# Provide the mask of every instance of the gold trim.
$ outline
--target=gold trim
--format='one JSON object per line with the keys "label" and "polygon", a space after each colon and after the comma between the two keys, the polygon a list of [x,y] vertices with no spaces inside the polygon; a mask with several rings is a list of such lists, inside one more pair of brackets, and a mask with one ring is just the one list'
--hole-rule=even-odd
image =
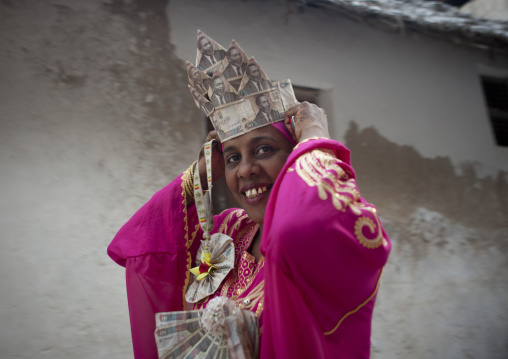
{"label": "gold trim", "polygon": [[379,287],[382,274],[384,270],[384,267],[383,267],[379,276],[378,279],[375,289],[371,295],[362,303],[353,310],[347,313],[340,319],[335,327],[330,331],[324,333],[324,335],[330,335],[334,333],[339,327],[342,322],[350,315],[355,313],[368,303],[374,296],[377,292]]}
{"label": "gold trim", "polygon": [[[374,249],[379,247],[384,244],[385,244],[386,240],[384,239],[383,234],[381,229],[381,225],[377,216],[375,216],[376,223],[371,219],[365,216],[362,216],[356,220],[354,227],[354,232],[357,239],[360,243],[363,246],[370,249]],[[363,228],[368,227],[371,233],[375,234],[377,229],[377,234],[375,238],[371,239],[367,238],[363,233]]]}
{"label": "gold trim", "polygon": [[312,151],[304,154],[297,159],[295,163],[296,172],[309,187],[317,187],[319,198],[326,201],[330,195],[333,206],[338,210],[343,212],[349,207],[357,214],[361,214],[361,212],[356,212],[352,204],[359,201],[360,195],[356,187],[356,183],[353,178],[349,178],[345,171],[335,162],[337,160],[331,151],[322,149],[316,149]]}
{"label": "gold trim", "polygon": [[244,212],[243,211],[243,209],[238,209],[230,212],[225,218],[217,231],[218,233],[222,233],[227,234],[228,228],[228,223],[235,214],[238,217],[240,217],[240,213]]}
{"label": "gold trim", "polygon": [[191,255],[189,251],[187,251],[187,262],[186,277],[182,293],[183,305],[183,309],[181,310],[186,310],[186,304],[187,302],[185,297],[188,286],[189,281],[190,277],[190,269],[192,265],[192,259]]}
{"label": "gold trim", "polygon": [[187,301],[186,303],[185,295],[189,284],[190,274],[190,269],[192,266],[192,257],[189,250],[193,243],[198,232],[199,228],[199,222],[195,227],[195,231],[191,234],[191,238],[189,240],[189,234],[188,215],[187,208],[192,204],[194,200],[193,189],[193,176],[194,168],[197,162],[198,161],[194,161],[191,165],[182,175],[182,181],[181,185],[182,189],[181,195],[183,199],[182,201],[184,218],[184,231],[185,233],[184,238],[186,243],[187,255],[187,261],[186,276],[182,290],[183,310],[185,310]]}
{"label": "gold trim", "polygon": [[[257,264],[257,266],[254,271],[251,275],[251,280],[243,289],[239,289],[237,290],[237,294],[233,298],[237,299],[237,298],[249,289],[254,281],[254,279],[258,274],[261,269],[264,265],[264,257],[265,256],[261,257]],[[255,291],[259,285],[262,284],[264,285],[264,279],[255,287]]]}
{"label": "gold trim", "polygon": [[[195,199],[194,198],[193,179],[195,167],[197,161],[196,161],[191,164],[191,166],[183,173],[182,178],[182,187],[184,188],[186,197],[187,199],[191,200]],[[186,203],[189,205],[192,203]]]}
{"label": "gold trim", "polygon": [[188,251],[189,247],[188,225],[187,210],[187,200],[185,187],[187,182],[185,177],[188,176],[192,165],[184,172],[182,176],[182,181],[181,185],[182,189],[181,195],[183,199],[182,201],[183,209],[182,209],[184,216],[184,231],[185,233],[184,238],[186,243],[187,253],[187,264],[186,277],[184,281],[184,285],[182,289],[183,309],[184,311],[186,307],[185,295],[187,290],[191,265],[191,257]]}

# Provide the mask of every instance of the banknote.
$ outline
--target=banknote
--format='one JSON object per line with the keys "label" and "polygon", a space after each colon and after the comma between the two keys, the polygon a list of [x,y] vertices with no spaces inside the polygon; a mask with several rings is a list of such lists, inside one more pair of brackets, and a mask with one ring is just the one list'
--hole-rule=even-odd
{"label": "banknote", "polygon": [[219,69],[226,54],[226,50],[219,44],[207,35],[199,30],[198,29],[197,36],[197,45],[196,64],[197,68],[204,72],[208,74],[214,72],[214,70]]}
{"label": "banknote", "polygon": [[184,321],[192,319],[197,319],[199,320],[202,316],[203,310],[192,310],[194,311],[189,311],[167,312],[163,312],[157,313],[156,318],[156,325],[157,327],[166,325],[170,323]]}
{"label": "banknote", "polygon": [[271,82],[271,89],[246,95],[239,100],[229,106],[216,108],[210,117],[221,141],[237,137],[254,129],[260,127],[282,120],[285,111],[297,104],[290,80]]}
{"label": "banknote", "polygon": [[241,359],[250,359],[257,358],[259,349],[259,333],[258,318],[252,311],[242,310],[232,301],[228,300],[222,309],[224,316],[226,336],[218,336],[213,333],[207,333],[203,327],[201,321],[204,310],[157,313],[155,337],[157,345],[159,359],[176,359],[191,358],[224,359],[236,358]]}

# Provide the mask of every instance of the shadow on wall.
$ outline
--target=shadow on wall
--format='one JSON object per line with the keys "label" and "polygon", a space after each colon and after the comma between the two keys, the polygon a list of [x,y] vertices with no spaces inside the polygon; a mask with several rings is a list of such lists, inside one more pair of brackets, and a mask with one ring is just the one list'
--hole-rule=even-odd
{"label": "shadow on wall", "polygon": [[412,147],[395,144],[383,137],[372,127],[359,131],[357,123],[351,122],[345,137],[345,143],[352,153],[352,163],[358,175],[357,181],[363,196],[378,207],[382,216],[396,221],[405,220],[418,208],[422,207],[441,213],[451,220],[472,228],[502,228],[508,226],[508,192],[507,173],[499,172],[496,178],[480,178],[476,175],[473,164],[463,164],[461,167],[462,175],[457,174],[449,158],[439,157],[431,159],[423,157]]}

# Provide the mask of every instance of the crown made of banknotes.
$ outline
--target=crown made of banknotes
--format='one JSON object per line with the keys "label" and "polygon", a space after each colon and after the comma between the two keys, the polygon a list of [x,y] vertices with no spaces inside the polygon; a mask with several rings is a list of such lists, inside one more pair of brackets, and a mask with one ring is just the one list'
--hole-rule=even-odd
{"label": "crown made of banknotes", "polygon": [[249,58],[234,39],[227,50],[198,29],[197,36],[197,47],[196,66],[187,61],[187,70],[189,82],[188,86],[197,107],[201,109],[204,114],[209,117],[222,142],[266,125],[283,120],[283,113],[297,103],[290,80],[278,81],[271,81],[253,57]]}

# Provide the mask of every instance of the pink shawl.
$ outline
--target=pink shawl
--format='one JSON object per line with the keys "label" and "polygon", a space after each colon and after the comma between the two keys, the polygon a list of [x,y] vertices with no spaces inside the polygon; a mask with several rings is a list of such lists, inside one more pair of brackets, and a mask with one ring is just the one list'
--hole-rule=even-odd
{"label": "pink shawl", "polygon": [[[263,336],[261,351],[261,358],[368,358],[370,351],[370,336],[372,312],[381,272],[389,254],[390,246],[387,236],[380,224],[374,207],[366,203],[360,196],[354,180],[354,171],[350,164],[349,150],[334,140],[311,140],[299,144],[290,156],[272,190],[265,215],[261,250],[265,257],[265,302]],[[333,160],[320,149],[326,149],[335,154],[338,160]]]}

